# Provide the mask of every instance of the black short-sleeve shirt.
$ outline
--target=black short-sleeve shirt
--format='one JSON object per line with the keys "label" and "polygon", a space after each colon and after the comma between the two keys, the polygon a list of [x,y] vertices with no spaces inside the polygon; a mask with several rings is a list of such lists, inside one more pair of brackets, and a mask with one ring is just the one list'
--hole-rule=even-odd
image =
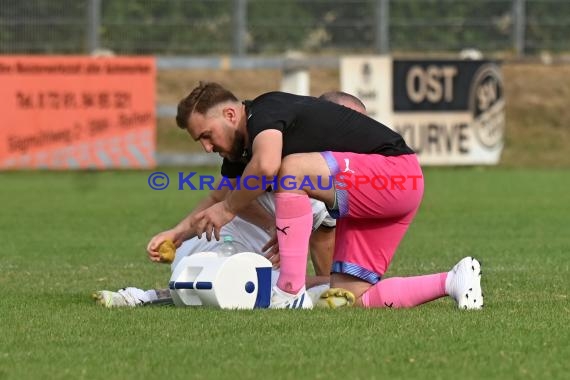
{"label": "black short-sleeve shirt", "polygon": [[251,158],[253,141],[260,132],[269,129],[275,129],[283,132],[283,142],[282,157],[295,153],[320,152],[329,151],[379,154],[386,156],[395,156],[415,153],[407,145],[400,135],[386,126],[358,112],[331,102],[312,97],[295,95],[282,92],[270,92],[262,95],[253,100],[245,102],[247,115],[247,128],[250,144],[245,149],[243,162],[234,162],[224,159],[222,166],[222,175],[232,178],[242,174],[247,163]]}

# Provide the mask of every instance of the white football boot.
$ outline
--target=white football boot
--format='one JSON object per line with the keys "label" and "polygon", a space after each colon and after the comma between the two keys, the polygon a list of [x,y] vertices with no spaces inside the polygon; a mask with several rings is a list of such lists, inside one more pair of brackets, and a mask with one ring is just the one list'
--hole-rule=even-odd
{"label": "white football boot", "polygon": [[313,309],[313,304],[311,298],[307,292],[305,286],[302,287],[297,294],[291,294],[283,291],[276,286],[274,286],[272,291],[271,302],[269,307],[273,309]]}
{"label": "white football boot", "polygon": [[92,298],[99,304],[107,308],[124,307],[132,307],[141,306],[150,301],[144,290],[132,287],[128,287],[119,290],[116,292],[104,290],[93,293]]}
{"label": "white football boot", "polygon": [[459,309],[463,309],[474,310],[483,308],[483,295],[481,285],[481,276],[482,274],[480,262],[476,259],[471,257],[465,257],[456,264],[448,274],[445,285],[446,293],[456,300]]}

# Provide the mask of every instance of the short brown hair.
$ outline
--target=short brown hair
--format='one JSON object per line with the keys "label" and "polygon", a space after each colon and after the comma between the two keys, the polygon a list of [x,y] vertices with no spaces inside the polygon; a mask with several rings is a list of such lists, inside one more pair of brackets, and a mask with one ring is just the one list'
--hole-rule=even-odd
{"label": "short brown hair", "polygon": [[191,93],[179,102],[177,110],[176,121],[177,125],[182,129],[186,129],[188,125],[188,119],[193,112],[197,112],[201,114],[205,114],[210,109],[218,104],[228,101],[238,101],[234,94],[219,84],[214,82],[206,82],[200,81],[199,85],[192,90]]}

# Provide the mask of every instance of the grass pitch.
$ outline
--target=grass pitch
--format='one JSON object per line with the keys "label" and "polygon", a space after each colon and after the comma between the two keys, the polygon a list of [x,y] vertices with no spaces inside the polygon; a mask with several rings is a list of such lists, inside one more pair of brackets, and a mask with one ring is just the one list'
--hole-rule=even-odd
{"label": "grass pitch", "polygon": [[426,169],[426,192],[422,208],[399,250],[388,275],[414,275],[447,270],[463,256],[474,255],[482,260],[486,308],[480,312],[460,312],[448,298],[409,310],[222,311],[209,309],[143,308],[110,311],[94,305],[89,294],[98,289],[115,290],[123,286],[162,287],[169,281],[169,267],[148,262],[144,248],[151,235],[176,223],[202,196],[198,191],[152,190],[147,185],[148,172],[14,173],[0,174],[0,239],[2,250],[0,257],[0,379],[70,378],[107,379],[192,378],[202,379],[267,378],[322,378],[333,379],[430,378],[495,379],[515,378],[566,379],[570,370],[569,327],[570,176],[564,171],[519,171],[500,169]]}

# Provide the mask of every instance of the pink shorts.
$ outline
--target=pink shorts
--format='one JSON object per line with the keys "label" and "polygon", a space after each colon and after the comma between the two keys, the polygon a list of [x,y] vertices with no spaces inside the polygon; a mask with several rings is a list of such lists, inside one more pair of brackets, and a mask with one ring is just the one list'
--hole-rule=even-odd
{"label": "pink shorts", "polygon": [[331,216],[337,218],[334,256],[331,273],[342,273],[351,275],[373,284],[377,283],[386,271],[400,242],[404,236],[420,205],[424,189],[423,174],[415,154],[396,156],[384,156],[377,154],[361,154],[346,152],[322,152],[324,157],[335,180],[336,203],[334,209],[328,209]]}

